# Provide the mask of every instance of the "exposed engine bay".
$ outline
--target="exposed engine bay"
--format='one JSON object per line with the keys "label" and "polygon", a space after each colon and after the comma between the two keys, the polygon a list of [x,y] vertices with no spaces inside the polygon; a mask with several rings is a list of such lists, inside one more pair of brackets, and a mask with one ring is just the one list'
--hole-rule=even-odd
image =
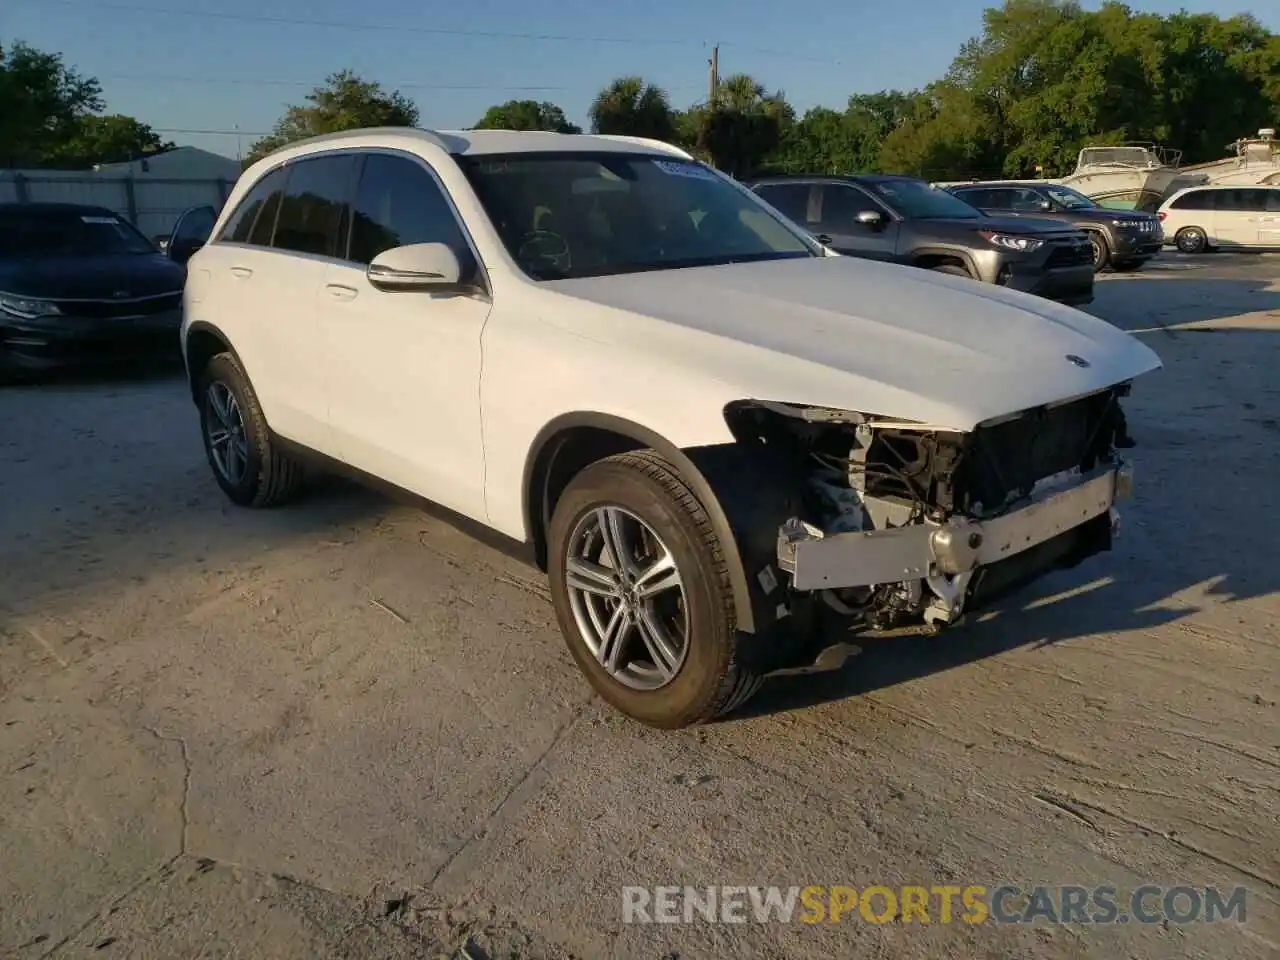
{"label": "exposed engine bay", "polygon": [[[799,514],[779,532],[778,562],[798,590],[816,589],[827,605],[840,614],[858,618],[870,629],[887,629],[920,620],[936,629],[957,620],[983,580],[1003,580],[1014,586],[1108,548],[1116,519],[1110,501],[1127,493],[1128,476],[1116,454],[1117,445],[1129,445],[1120,400],[1130,392],[1127,383],[1074,400],[1025,411],[982,424],[966,433],[847,411],[755,401],[735,404],[726,414],[739,440],[751,439],[803,466]],[[805,547],[806,567],[802,573],[797,545]]]}

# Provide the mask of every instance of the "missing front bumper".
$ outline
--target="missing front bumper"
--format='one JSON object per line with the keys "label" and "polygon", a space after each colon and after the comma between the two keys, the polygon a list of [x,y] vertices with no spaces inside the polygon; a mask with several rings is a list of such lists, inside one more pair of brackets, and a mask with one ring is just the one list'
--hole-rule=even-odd
{"label": "missing front bumper", "polygon": [[956,517],[944,524],[925,523],[890,529],[829,535],[799,520],[791,520],[778,530],[777,557],[780,568],[791,574],[794,588],[803,591],[860,587],[940,576],[959,576],[1027,551],[1113,510],[1113,503],[1131,494],[1133,473],[1127,464],[1090,472],[1068,487],[1047,490],[1019,509],[983,521]]}

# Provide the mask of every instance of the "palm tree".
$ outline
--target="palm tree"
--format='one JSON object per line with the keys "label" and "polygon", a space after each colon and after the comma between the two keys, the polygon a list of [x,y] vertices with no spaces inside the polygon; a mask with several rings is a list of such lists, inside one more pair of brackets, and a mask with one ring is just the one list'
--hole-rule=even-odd
{"label": "palm tree", "polygon": [[645,82],[640,76],[630,76],[617,79],[597,95],[589,110],[593,132],[601,134],[617,134],[646,137],[672,142],[676,136],[674,116],[666,92],[660,87]]}

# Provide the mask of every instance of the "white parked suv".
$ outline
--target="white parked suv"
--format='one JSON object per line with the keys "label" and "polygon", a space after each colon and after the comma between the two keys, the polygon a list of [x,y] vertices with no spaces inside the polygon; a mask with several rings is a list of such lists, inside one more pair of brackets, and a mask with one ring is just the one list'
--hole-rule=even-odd
{"label": "white parked suv", "polygon": [[672,728],[707,720],[744,703],[770,671],[811,663],[822,644],[811,613],[835,610],[868,630],[917,621],[939,628],[1006,589],[1110,547],[1116,501],[1131,483],[1115,445],[1125,437],[1120,405],[1132,379],[1161,365],[1147,346],[1100,319],[1037,297],[952,276],[834,255],[740,184],[662,143],[631,138],[527,132],[370,129],[320,137],[284,149],[254,164],[239,180],[206,245],[190,259],[182,343],[209,460],[219,485],[238,505],[273,506],[297,492],[307,463],[345,466],[438,504],[472,527],[522,547],[546,571],[567,647],[595,689],[616,708],[649,725]]}

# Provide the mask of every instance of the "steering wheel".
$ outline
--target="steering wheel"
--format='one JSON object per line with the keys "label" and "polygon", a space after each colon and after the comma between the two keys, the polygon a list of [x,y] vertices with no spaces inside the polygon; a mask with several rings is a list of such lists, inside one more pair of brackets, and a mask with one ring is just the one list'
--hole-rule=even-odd
{"label": "steering wheel", "polygon": [[572,258],[569,246],[562,235],[547,230],[532,230],[522,235],[517,252],[517,259],[524,263],[549,266],[561,272],[567,272],[571,269]]}

